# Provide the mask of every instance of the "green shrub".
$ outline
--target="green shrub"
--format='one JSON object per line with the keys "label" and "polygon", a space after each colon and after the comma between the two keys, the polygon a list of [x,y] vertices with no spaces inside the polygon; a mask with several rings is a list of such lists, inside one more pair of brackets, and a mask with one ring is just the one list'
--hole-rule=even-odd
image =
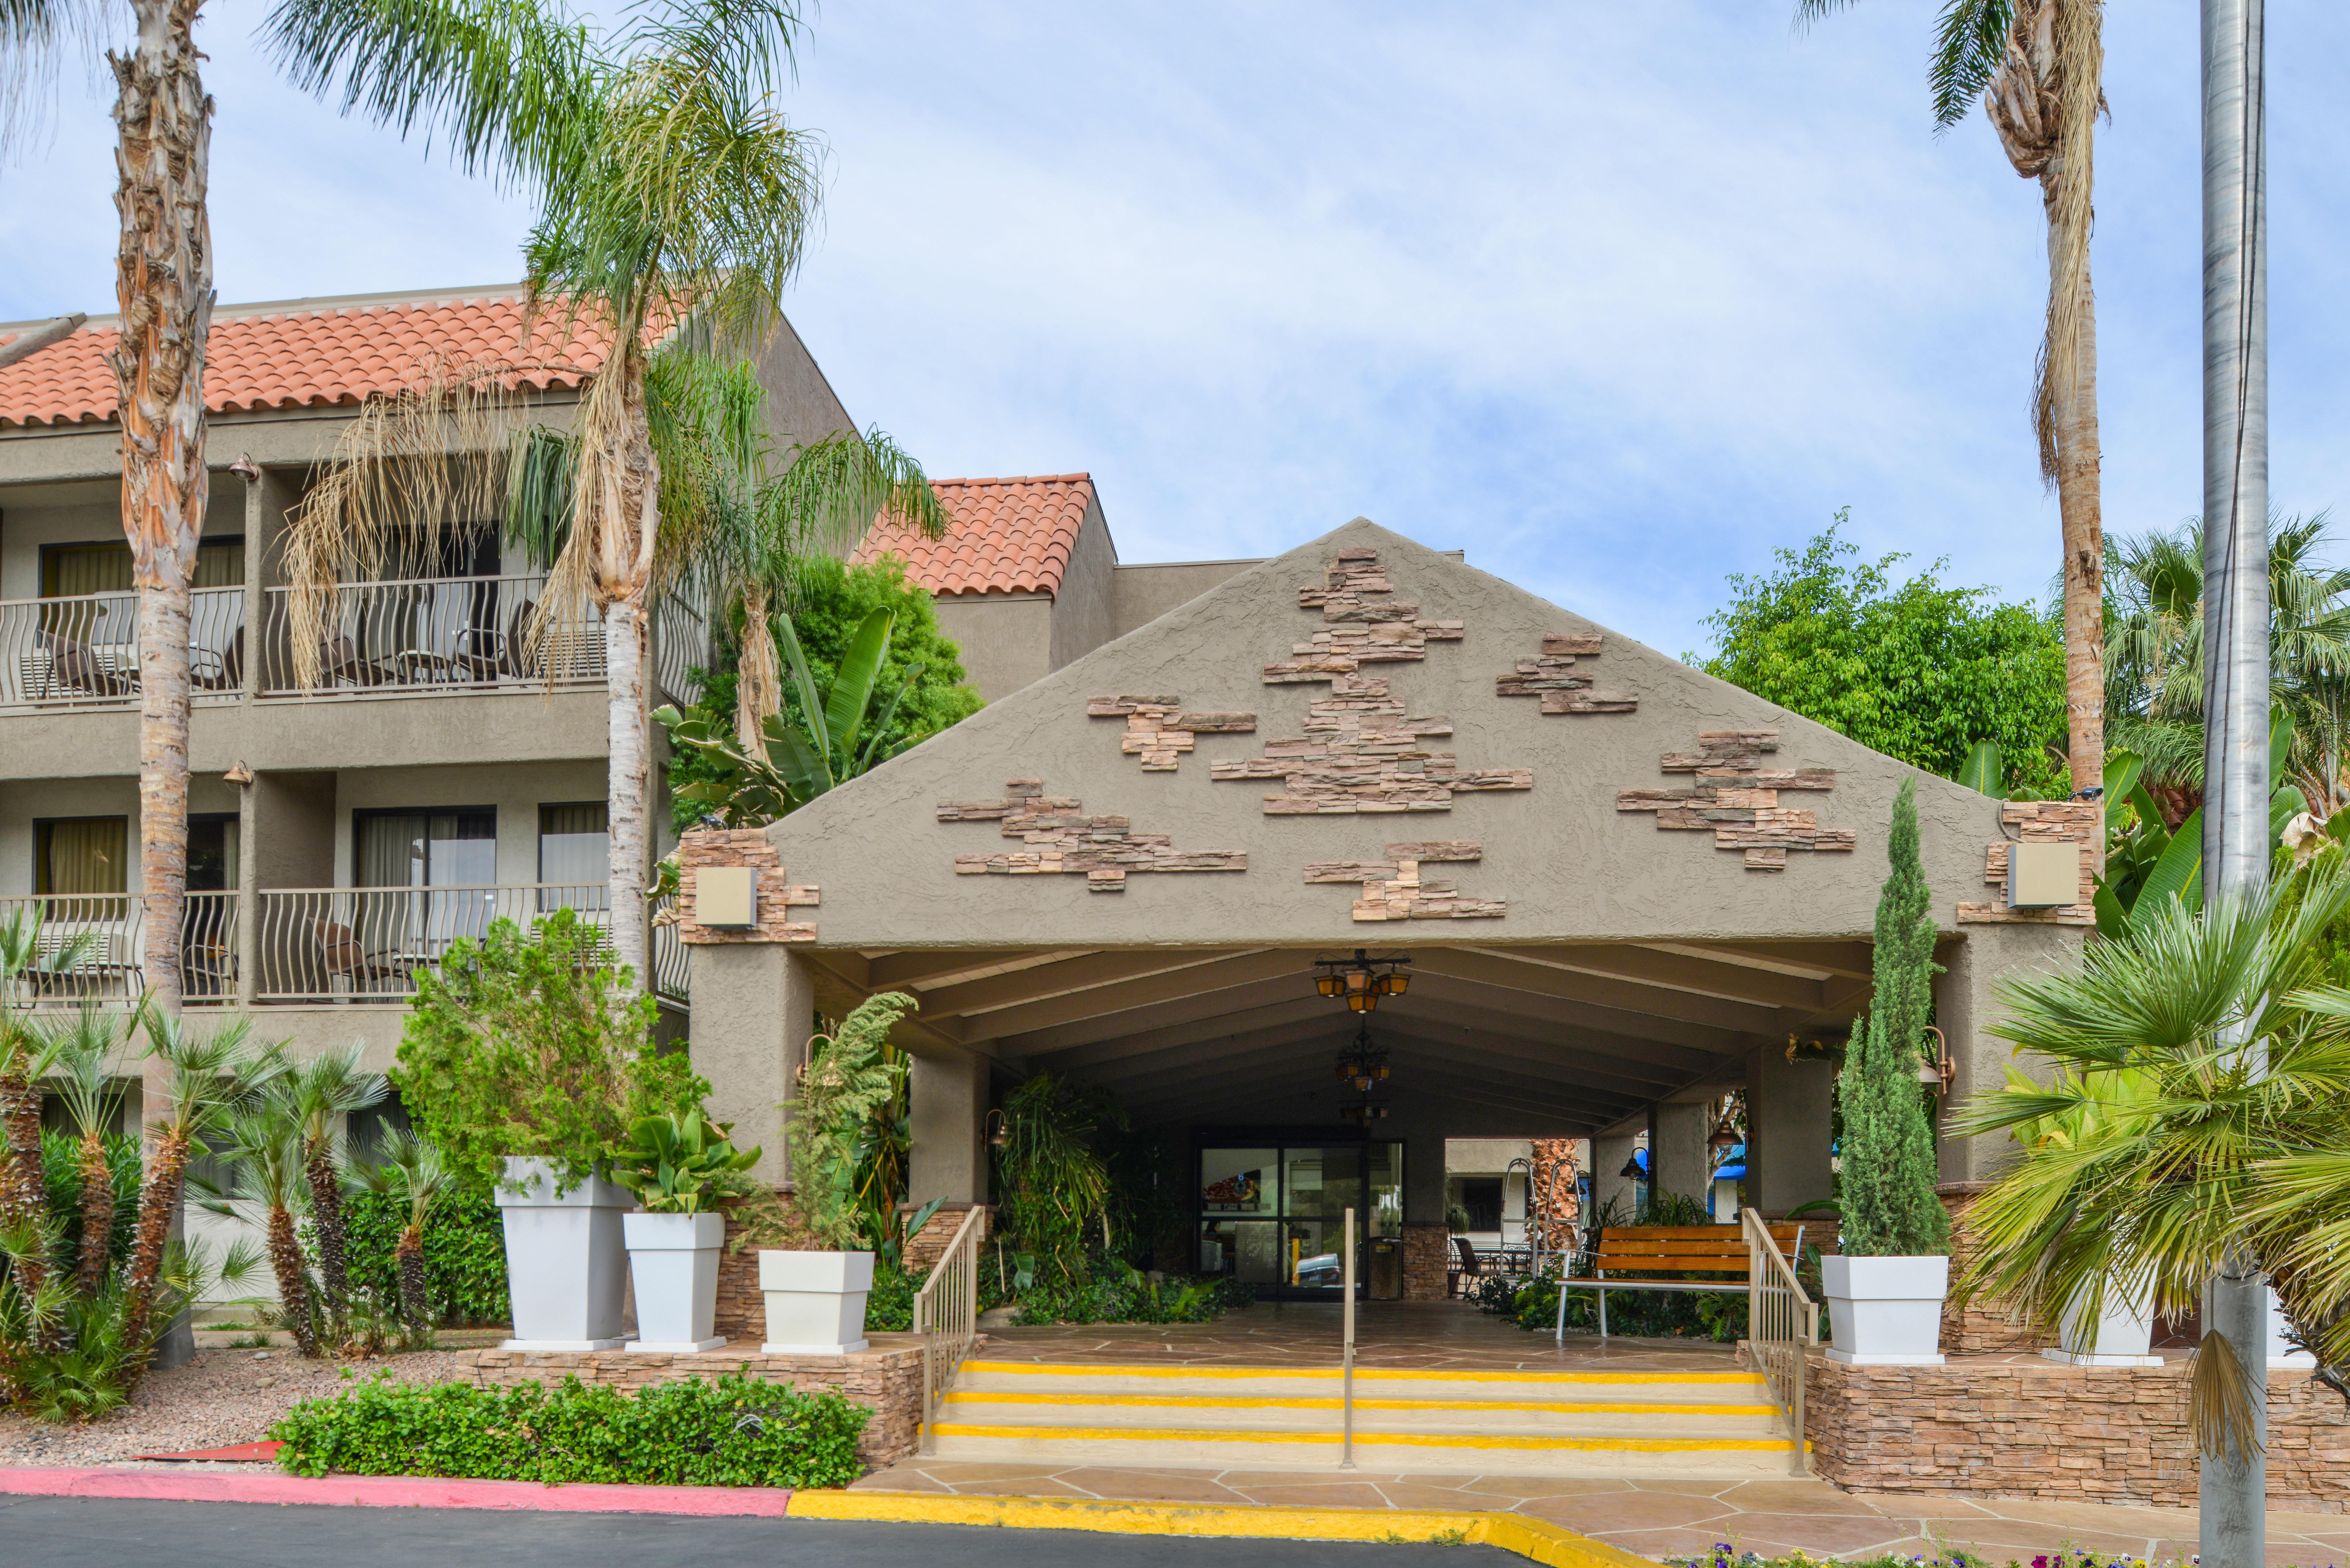
{"label": "green shrub", "polygon": [[396,1383],[386,1375],[350,1384],[334,1397],[301,1401],[269,1433],[285,1444],[277,1461],[292,1473],[317,1477],[332,1472],[569,1482],[818,1488],[844,1486],[861,1473],[855,1449],[870,1413],[831,1390],[810,1393],[732,1373],[707,1384],[698,1377],[628,1393],[568,1378],[551,1390],[537,1382],[494,1389],[453,1383],[429,1386]]}
{"label": "green shrub", "polygon": [[[83,1178],[78,1163],[79,1145],[74,1137],[45,1128],[41,1139],[48,1213],[59,1225],[52,1266],[70,1273],[79,1255],[82,1219],[81,1206]],[[135,1231],[142,1166],[140,1141],[135,1137],[109,1134],[106,1142],[114,1190],[114,1209],[109,1251],[110,1262],[118,1266],[129,1257]]]}
{"label": "green shrub", "polygon": [[[501,1216],[491,1196],[452,1193],[437,1202],[423,1230],[427,1297],[434,1322],[445,1327],[507,1324],[511,1317]],[[400,1284],[396,1244],[408,1215],[408,1204],[397,1193],[361,1191],[345,1196],[348,1276],[354,1287],[389,1302],[399,1299]]]}

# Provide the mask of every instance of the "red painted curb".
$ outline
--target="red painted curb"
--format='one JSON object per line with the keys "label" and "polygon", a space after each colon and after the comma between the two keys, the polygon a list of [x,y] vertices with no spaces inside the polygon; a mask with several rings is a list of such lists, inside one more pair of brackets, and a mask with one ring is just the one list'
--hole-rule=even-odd
{"label": "red painted curb", "polygon": [[0,1494],[192,1501],[692,1515],[783,1517],[792,1492],[787,1489],[598,1484],[545,1485],[516,1481],[396,1477],[338,1476],[313,1479],[276,1472],[248,1474],[59,1468],[0,1468]]}

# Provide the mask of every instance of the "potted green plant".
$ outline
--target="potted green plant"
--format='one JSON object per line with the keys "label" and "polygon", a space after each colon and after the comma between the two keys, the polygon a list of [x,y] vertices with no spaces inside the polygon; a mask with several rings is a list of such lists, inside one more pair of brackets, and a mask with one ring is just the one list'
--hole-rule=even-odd
{"label": "potted green plant", "polygon": [[515,1331],[505,1348],[554,1351],[603,1351],[620,1347],[629,1264],[622,1218],[637,1199],[609,1177],[610,1161],[642,1116],[698,1107],[710,1090],[680,1051],[663,1054],[652,1042],[656,1002],[634,991],[632,977],[611,967],[606,933],[566,908],[537,922],[527,934],[509,919],[494,921],[480,941],[454,940],[435,971],[421,971],[392,1077],[424,1137],[440,1147],[454,1176],[475,1191],[494,1189],[504,1237]]}
{"label": "potted green plant", "polygon": [[691,1354],[714,1349],[727,1342],[713,1334],[717,1277],[726,1220],[716,1206],[747,1189],[743,1173],[760,1158],[761,1149],[736,1150],[731,1143],[732,1124],[712,1124],[699,1106],[689,1111],[640,1117],[630,1128],[630,1142],[611,1161],[612,1179],[636,1195],[642,1210],[622,1215],[623,1237],[634,1288],[639,1335],[623,1347],[632,1352]]}
{"label": "potted green plant", "polygon": [[1913,782],[1904,781],[1895,803],[1888,841],[1889,871],[1876,915],[1873,1003],[1856,1029],[1836,1088],[1846,1121],[1842,1154],[1842,1253],[1823,1256],[1823,1286],[1831,1311],[1831,1359],[1852,1365],[1939,1365],[1939,1322],[1949,1282],[1950,1220],[1935,1192],[1936,1156],[1918,1071],[1929,1017],[1935,928],[1921,861]]}
{"label": "potted green plant", "polygon": [[842,1355],[865,1350],[864,1312],[873,1282],[874,1252],[868,1247],[855,1183],[865,1132],[876,1110],[891,1100],[901,1066],[886,1062],[881,1048],[892,1025],[919,1004],[910,995],[884,992],[853,1010],[830,1036],[815,1036],[794,1097],[786,1105],[786,1134],[797,1209],[811,1247],[759,1251],[759,1273],[765,1314],[766,1355]]}

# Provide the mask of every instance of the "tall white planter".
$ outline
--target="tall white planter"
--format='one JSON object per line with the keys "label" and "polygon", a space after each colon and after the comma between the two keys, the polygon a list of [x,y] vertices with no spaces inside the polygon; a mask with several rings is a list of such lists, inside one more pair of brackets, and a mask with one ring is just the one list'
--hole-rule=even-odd
{"label": "tall white planter", "polygon": [[772,1355],[842,1355],[863,1351],[869,1345],[863,1328],[867,1300],[873,1281],[874,1255],[871,1251],[837,1252],[768,1251],[759,1251],[760,1282],[764,1303],[766,1341],[762,1353]]}
{"label": "tall white planter", "polygon": [[1856,1257],[1833,1254],[1822,1257],[1823,1284],[1830,1310],[1832,1345],[1825,1354],[1830,1360],[1854,1366],[1933,1366],[1945,1361],[1939,1349],[1941,1307],[1947,1293],[1950,1259],[1946,1256]]}
{"label": "tall white planter", "polygon": [[622,1320],[628,1275],[622,1218],[637,1205],[633,1194],[595,1176],[558,1197],[553,1165],[540,1158],[509,1158],[495,1199],[501,1212],[515,1334],[501,1348],[533,1351],[586,1352],[616,1349],[623,1343]]}
{"label": "tall white planter", "polygon": [[722,1214],[630,1212],[621,1218],[634,1289],[639,1336],[624,1348],[638,1353],[696,1354],[723,1346],[728,1341],[713,1334],[715,1297],[725,1220]]}
{"label": "tall white planter", "polygon": [[2060,1330],[2059,1346],[2042,1351],[2044,1357],[2067,1365],[2095,1367],[2160,1366],[2163,1359],[2150,1353],[2152,1328],[2150,1285],[2133,1295],[2109,1284],[2100,1315],[2093,1322],[2087,1317],[2085,1299],[2077,1296],[2067,1311]]}

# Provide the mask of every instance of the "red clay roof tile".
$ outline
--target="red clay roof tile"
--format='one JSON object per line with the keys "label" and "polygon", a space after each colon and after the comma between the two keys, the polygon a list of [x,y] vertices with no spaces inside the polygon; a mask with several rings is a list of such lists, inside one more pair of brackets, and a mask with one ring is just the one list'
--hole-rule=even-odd
{"label": "red clay roof tile", "polygon": [[945,536],[933,541],[901,524],[876,524],[852,558],[861,565],[887,553],[906,562],[909,576],[937,595],[995,592],[1057,592],[1095,495],[1089,473],[1045,476],[950,479],[934,482],[934,489],[954,519]]}
{"label": "red clay roof tile", "polygon": [[[356,307],[283,315],[215,317],[210,333],[205,379],[206,406],[213,413],[359,402],[369,395],[395,391],[429,375],[436,362],[504,362],[520,369],[519,382],[539,389],[575,388],[604,361],[609,335],[587,319],[567,323],[559,313],[541,317],[527,344],[523,337],[523,297],[518,294],[457,302]],[[69,424],[114,420],[118,401],[114,375],[106,358],[120,337],[114,327],[86,328],[0,371],[0,425]]]}

